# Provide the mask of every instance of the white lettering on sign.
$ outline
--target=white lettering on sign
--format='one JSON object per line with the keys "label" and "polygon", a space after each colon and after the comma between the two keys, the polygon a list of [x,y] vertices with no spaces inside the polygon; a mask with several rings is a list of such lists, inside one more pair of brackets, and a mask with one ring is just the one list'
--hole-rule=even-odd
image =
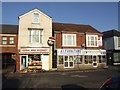
{"label": "white lettering on sign", "polygon": [[22,48],[21,47],[20,52],[49,52],[49,48]]}

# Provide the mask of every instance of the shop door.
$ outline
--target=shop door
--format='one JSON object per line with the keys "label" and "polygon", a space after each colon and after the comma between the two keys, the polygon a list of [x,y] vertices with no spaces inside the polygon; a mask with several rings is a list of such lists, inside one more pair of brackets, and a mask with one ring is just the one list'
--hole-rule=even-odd
{"label": "shop door", "polygon": [[93,67],[97,67],[98,63],[97,65],[97,56],[93,56]]}
{"label": "shop door", "polygon": [[73,68],[74,67],[74,63],[73,56],[65,56],[64,61],[64,68]]}
{"label": "shop door", "polygon": [[20,70],[25,69],[28,65],[27,66],[28,61],[26,60],[28,60],[28,56],[26,55],[21,55],[21,59],[20,64],[21,62],[20,66]]}
{"label": "shop door", "polygon": [[49,70],[49,55],[42,55],[42,69],[45,70]]}

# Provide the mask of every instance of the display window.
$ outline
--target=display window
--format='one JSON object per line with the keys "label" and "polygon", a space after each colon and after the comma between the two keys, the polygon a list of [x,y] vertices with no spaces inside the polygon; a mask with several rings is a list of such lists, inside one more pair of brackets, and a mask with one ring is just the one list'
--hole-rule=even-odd
{"label": "display window", "polygon": [[28,55],[28,65],[30,66],[34,65],[34,66],[38,65],[42,65],[41,56],[40,54],[31,54],[33,55]]}

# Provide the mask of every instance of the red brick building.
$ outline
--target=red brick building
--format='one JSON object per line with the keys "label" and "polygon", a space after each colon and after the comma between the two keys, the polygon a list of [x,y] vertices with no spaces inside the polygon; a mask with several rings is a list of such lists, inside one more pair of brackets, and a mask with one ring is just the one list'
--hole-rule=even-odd
{"label": "red brick building", "polygon": [[16,57],[18,50],[17,51],[18,43],[18,25],[8,25],[2,24],[4,25],[0,25],[1,29],[2,27],[2,32],[0,34],[0,46],[1,50],[0,48],[0,53],[2,57],[1,60],[2,58],[1,62],[2,60],[2,68],[4,69],[11,68],[9,67],[13,66],[12,69],[14,70],[15,69]]}
{"label": "red brick building", "polygon": [[53,28],[54,36],[56,40],[54,47],[54,52],[55,52],[53,56],[54,56],[54,67],[58,67],[56,68],[61,70],[65,69],[90,69],[94,68],[105,67],[106,65],[106,51],[104,50],[102,50],[102,33],[97,30],[91,26],[89,25],[72,24],[60,23],[53,23]]}

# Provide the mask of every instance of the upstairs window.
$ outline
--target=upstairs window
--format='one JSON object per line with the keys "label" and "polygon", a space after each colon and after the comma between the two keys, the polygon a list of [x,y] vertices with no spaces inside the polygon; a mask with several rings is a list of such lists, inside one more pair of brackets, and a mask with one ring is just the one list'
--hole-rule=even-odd
{"label": "upstairs window", "polygon": [[2,39],[2,44],[5,45],[7,44],[7,37],[3,36]]}
{"label": "upstairs window", "polygon": [[118,37],[118,47],[120,47],[120,37]]}
{"label": "upstairs window", "polygon": [[86,46],[89,47],[97,47],[98,45],[98,36],[96,35],[86,35]]}
{"label": "upstairs window", "polygon": [[30,30],[30,36],[29,34],[30,43],[42,43],[42,30]]}
{"label": "upstairs window", "polygon": [[65,46],[76,46],[76,34],[63,34],[62,37],[62,45]]}
{"label": "upstairs window", "polygon": [[33,23],[39,23],[39,13],[35,12],[37,13],[33,13]]}
{"label": "upstairs window", "polygon": [[9,44],[14,44],[14,37],[10,37],[9,40]]}

